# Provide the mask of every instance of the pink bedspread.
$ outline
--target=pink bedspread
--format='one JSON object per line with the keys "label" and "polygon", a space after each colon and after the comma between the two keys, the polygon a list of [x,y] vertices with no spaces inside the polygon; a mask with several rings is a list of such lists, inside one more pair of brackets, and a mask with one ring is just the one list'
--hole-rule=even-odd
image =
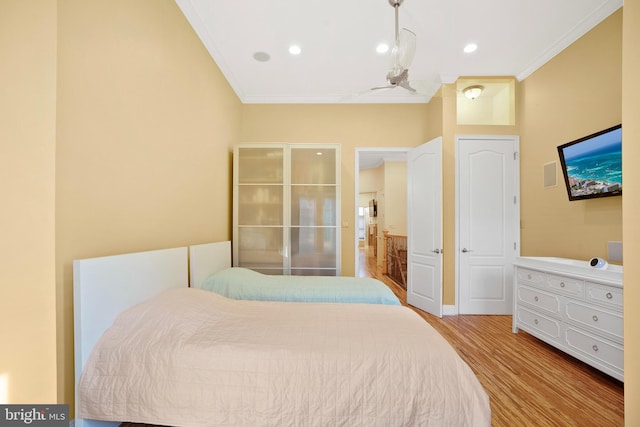
{"label": "pink bedspread", "polygon": [[86,365],[79,383],[79,413],[81,418],[181,426],[477,426],[490,426],[491,416],[488,397],[473,373],[446,340],[414,312],[406,307],[364,304],[300,303],[231,300],[211,292],[187,288],[170,290],[121,314],[95,347]]}

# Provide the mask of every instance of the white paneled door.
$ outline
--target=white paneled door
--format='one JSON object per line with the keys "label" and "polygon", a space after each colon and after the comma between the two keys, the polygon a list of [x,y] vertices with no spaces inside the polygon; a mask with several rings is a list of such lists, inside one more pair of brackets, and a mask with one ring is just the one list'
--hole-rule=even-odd
{"label": "white paneled door", "polygon": [[513,263],[519,252],[519,206],[518,177],[519,171],[517,154],[518,148],[518,138],[514,136],[478,137],[456,137],[457,159],[457,212],[458,220],[456,249],[459,314],[511,314],[513,305]]}
{"label": "white paneled door", "polygon": [[440,137],[408,151],[407,158],[407,303],[442,318],[442,138]]}

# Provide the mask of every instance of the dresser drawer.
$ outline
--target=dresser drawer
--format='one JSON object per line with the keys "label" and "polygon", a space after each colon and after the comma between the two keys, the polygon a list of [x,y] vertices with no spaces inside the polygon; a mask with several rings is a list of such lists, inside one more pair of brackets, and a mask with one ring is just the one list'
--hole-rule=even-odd
{"label": "dresser drawer", "polygon": [[534,307],[537,309],[543,310],[548,313],[557,317],[561,315],[561,309],[560,311],[561,304],[560,297],[540,290],[522,285],[518,286],[517,294],[518,302],[526,304]]}
{"label": "dresser drawer", "polygon": [[520,283],[524,283],[540,287],[546,287],[546,277],[545,273],[538,271],[519,267],[517,270],[517,281]]}
{"label": "dresser drawer", "polygon": [[586,284],[586,300],[592,302],[604,305],[610,306],[610,307],[622,310],[623,302],[623,289],[619,288],[601,285],[588,282]]}
{"label": "dresser drawer", "polygon": [[533,334],[536,332],[544,335],[547,341],[560,342],[561,337],[560,332],[560,322],[556,320],[522,307],[518,307],[516,315],[518,319],[518,323],[523,329],[528,330]]}
{"label": "dresser drawer", "polygon": [[623,347],[614,343],[580,330],[568,326],[565,332],[565,342],[568,348],[587,356],[591,359],[607,366],[622,375],[624,365],[624,354]]}
{"label": "dresser drawer", "polygon": [[555,292],[562,293],[562,294],[582,299],[584,298],[584,283],[582,280],[551,274],[547,275],[547,282],[550,289]]}
{"label": "dresser drawer", "polygon": [[623,320],[622,315],[617,313],[571,301],[566,304],[566,315],[568,320],[581,325],[596,333],[604,334],[612,338],[621,343],[623,339]]}

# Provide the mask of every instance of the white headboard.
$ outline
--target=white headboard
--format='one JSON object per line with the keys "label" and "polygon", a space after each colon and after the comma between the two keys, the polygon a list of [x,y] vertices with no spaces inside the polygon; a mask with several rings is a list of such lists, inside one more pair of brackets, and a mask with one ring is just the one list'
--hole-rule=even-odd
{"label": "white headboard", "polygon": [[[74,278],[74,334],[75,382],[76,392],[79,378],[86,361],[99,338],[121,312],[150,298],[167,289],[188,286],[188,247],[168,249],[80,260],[74,260],[73,266]],[[104,425],[91,420],[81,420],[76,417],[75,426]],[[78,410],[76,393],[76,414]]]}
{"label": "white headboard", "polygon": [[218,242],[191,246],[189,247],[190,267],[190,287],[196,288],[200,288],[204,280],[213,273],[231,267],[231,241]]}
{"label": "white headboard", "polygon": [[[191,246],[79,260],[73,260],[74,284],[74,348],[76,393],[80,374],[93,348],[103,333],[110,327],[117,316],[128,308],[143,302],[170,288],[189,286],[199,288],[204,280],[211,274],[231,266],[231,241],[218,242]],[[118,425],[119,424],[80,419],[76,416],[75,427]],[[76,414],[78,413],[78,399],[76,394]]]}

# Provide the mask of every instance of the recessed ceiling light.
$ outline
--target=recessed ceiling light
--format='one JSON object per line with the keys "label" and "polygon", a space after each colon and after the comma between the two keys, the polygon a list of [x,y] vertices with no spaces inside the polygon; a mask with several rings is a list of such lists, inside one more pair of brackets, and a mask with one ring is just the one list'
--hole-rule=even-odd
{"label": "recessed ceiling light", "polygon": [[387,52],[389,49],[389,45],[388,45],[385,43],[380,43],[376,48],[377,53],[378,53],[382,54]]}
{"label": "recessed ceiling light", "polygon": [[296,45],[291,45],[289,48],[289,53],[293,55],[298,55],[301,53],[301,49],[300,46]]}
{"label": "recessed ceiling light", "polygon": [[465,53],[471,53],[477,50],[478,46],[478,45],[474,43],[470,43],[466,45],[465,45],[464,49],[463,49]]}
{"label": "recessed ceiling light", "polygon": [[256,52],[253,54],[253,58],[257,61],[262,62],[266,62],[270,60],[270,56],[269,54],[265,52],[259,51],[260,52]]}

